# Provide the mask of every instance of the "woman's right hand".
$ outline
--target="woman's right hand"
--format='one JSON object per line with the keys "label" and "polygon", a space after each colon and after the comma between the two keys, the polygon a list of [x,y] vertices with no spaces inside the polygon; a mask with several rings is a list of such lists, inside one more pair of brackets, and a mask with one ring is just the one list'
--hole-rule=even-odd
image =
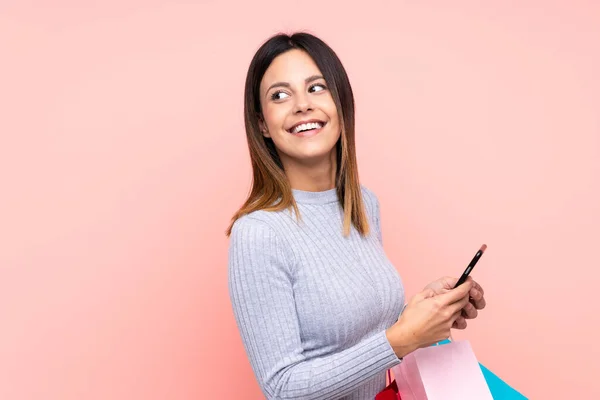
{"label": "woman's right hand", "polygon": [[467,281],[457,288],[438,295],[429,287],[413,297],[409,302],[397,322],[386,330],[386,334],[389,341],[396,354],[400,358],[419,348],[426,347],[448,338],[452,327],[455,321],[461,314],[462,309],[469,303],[469,292],[473,285],[472,281]]}

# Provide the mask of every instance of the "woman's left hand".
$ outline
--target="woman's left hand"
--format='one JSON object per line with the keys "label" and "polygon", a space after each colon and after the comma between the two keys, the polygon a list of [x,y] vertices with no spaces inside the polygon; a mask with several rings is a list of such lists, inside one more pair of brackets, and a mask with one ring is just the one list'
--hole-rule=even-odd
{"label": "woman's left hand", "polygon": [[[477,317],[479,310],[483,309],[486,305],[483,288],[469,276],[467,280],[473,281],[473,286],[469,293],[470,298],[468,304],[463,308],[461,317],[458,318],[453,325],[453,328],[458,329],[465,329],[467,325],[466,319],[473,319]],[[433,290],[436,294],[436,295],[445,293],[453,289],[458,279],[456,278],[446,276],[432,282],[425,287]]]}

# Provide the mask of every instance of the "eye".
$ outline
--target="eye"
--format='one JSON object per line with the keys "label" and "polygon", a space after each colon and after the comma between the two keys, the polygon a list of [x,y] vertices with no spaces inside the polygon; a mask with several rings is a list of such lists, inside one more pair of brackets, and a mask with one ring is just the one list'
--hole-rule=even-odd
{"label": "eye", "polygon": [[271,96],[271,100],[281,100],[287,97],[286,96],[290,97],[288,95],[288,94],[282,91],[275,91]]}
{"label": "eye", "polygon": [[326,90],[328,88],[323,84],[319,83],[313,85],[309,88],[309,92],[318,92]]}

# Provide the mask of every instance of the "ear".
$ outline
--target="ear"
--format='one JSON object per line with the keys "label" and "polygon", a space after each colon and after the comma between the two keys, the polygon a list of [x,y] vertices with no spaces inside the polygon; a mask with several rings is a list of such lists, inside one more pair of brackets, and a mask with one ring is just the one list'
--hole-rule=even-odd
{"label": "ear", "polygon": [[265,122],[261,115],[259,115],[258,118],[259,127],[263,136],[267,138],[269,138],[271,137],[268,131],[268,129]]}

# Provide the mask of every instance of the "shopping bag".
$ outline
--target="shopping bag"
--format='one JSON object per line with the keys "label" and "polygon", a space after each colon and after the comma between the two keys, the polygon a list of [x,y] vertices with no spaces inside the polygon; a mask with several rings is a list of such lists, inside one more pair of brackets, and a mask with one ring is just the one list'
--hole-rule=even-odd
{"label": "shopping bag", "polygon": [[397,385],[395,380],[392,380],[390,370],[386,373],[388,374],[388,380],[389,384],[387,385],[385,389],[380,392],[375,396],[375,400],[402,400],[399,394]]}
{"label": "shopping bag", "polygon": [[419,349],[406,356],[400,364],[392,368],[393,373],[399,396],[403,400],[493,400],[493,398],[477,359],[468,341],[462,340],[441,345],[437,345]]}

